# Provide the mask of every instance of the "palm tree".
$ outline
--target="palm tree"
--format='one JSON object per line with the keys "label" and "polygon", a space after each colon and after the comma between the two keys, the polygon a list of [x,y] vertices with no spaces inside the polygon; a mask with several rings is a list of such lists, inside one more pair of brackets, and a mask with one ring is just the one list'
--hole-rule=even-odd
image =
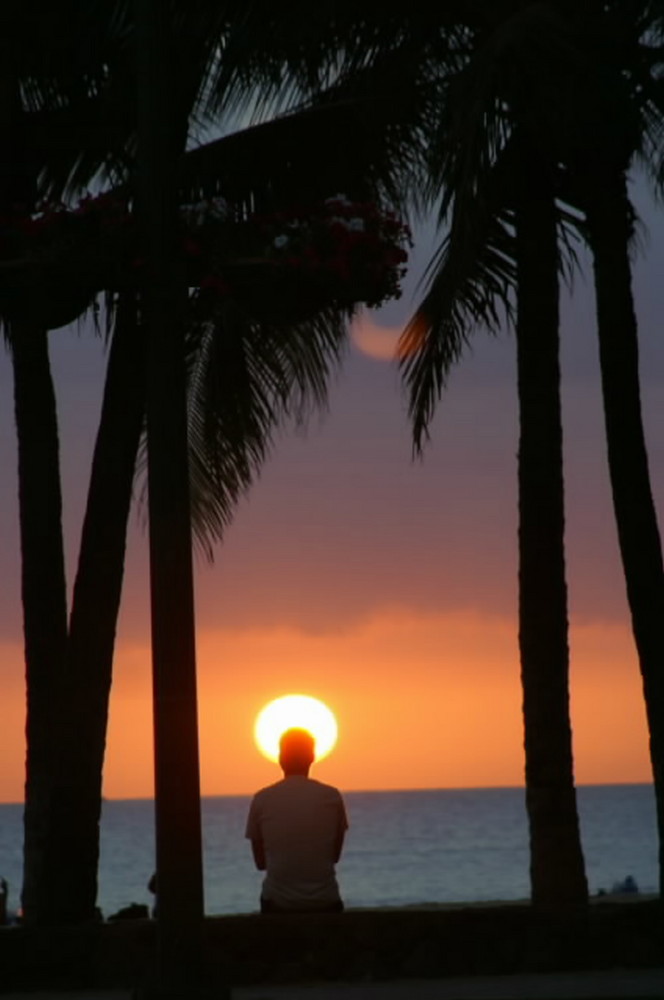
{"label": "palm tree", "polygon": [[614,2],[589,5],[588,10],[573,12],[586,56],[576,96],[563,90],[568,106],[575,109],[562,138],[579,206],[585,214],[588,241],[593,259],[604,413],[611,488],[627,594],[644,691],[657,810],[660,894],[664,894],[664,627],[664,569],[660,534],[653,499],[641,408],[638,357],[638,330],[632,290],[630,252],[636,217],[628,195],[628,170],[640,159],[661,191],[662,124],[664,115],[661,74],[663,60],[664,10],[661,3],[623,4]]}
{"label": "palm tree", "polygon": [[[430,185],[432,199],[443,192],[442,217],[451,211],[450,231],[439,253],[428,291],[402,341],[402,367],[409,392],[416,447],[421,448],[435,404],[451,366],[459,360],[470,327],[479,323],[498,329],[501,301],[511,313],[510,288],[515,295],[520,436],[518,470],[519,492],[519,636],[523,698],[526,794],[530,831],[532,901],[541,905],[581,903],[588,899],[575,796],[568,684],[569,667],[567,598],[564,551],[564,501],[560,399],[558,288],[559,259],[554,164],[538,143],[525,109],[521,110],[509,82],[517,50],[527,48],[534,25],[526,12],[516,11],[511,25],[506,18],[496,25],[480,20],[472,56],[442,94],[438,135],[446,137],[433,150]],[[531,83],[527,101],[538,101]]]}
{"label": "palm tree", "polygon": [[46,331],[26,325],[9,329],[14,372],[14,401],[18,443],[19,500],[27,698],[26,737],[25,855],[30,861],[24,880],[24,893],[27,899],[46,876],[49,864],[42,835],[46,803],[50,798],[53,761],[54,720],[52,712],[66,651],[66,583],[61,528],[62,507],[59,472],[59,451],[55,399],[49,364]]}
{"label": "palm tree", "polygon": [[139,101],[136,191],[145,267],[140,294],[147,345],[147,437],[155,768],[156,847],[159,901],[158,918],[157,989],[182,990],[194,987],[202,969],[201,932],[204,913],[194,606],[186,415],[184,338],[187,286],[178,263],[177,166],[183,139],[181,117],[168,115],[171,105],[182,98],[173,80],[175,49],[171,12],[158,0],[140,0],[136,7],[137,84]]}
{"label": "palm tree", "polygon": [[643,682],[657,810],[660,851],[660,893],[664,888],[664,692],[661,665],[664,649],[664,576],[661,543],[651,487],[640,400],[638,361],[638,333],[631,281],[630,251],[636,219],[628,194],[627,173],[640,160],[659,188],[661,184],[661,127],[664,111],[661,89],[663,10],[661,3],[589,3],[582,6],[563,2],[550,5],[552,18],[558,23],[564,56],[549,64],[549,81],[541,111],[546,126],[539,141],[564,168],[557,192],[574,208],[577,229],[590,246],[593,262],[606,436],[613,503],[633,629]]}
{"label": "palm tree", "polygon": [[[45,707],[53,729],[48,750],[54,767],[47,790],[49,798],[48,826],[26,824],[25,882],[22,895],[28,920],[52,922],[80,919],[81,912],[94,912],[99,838],[89,833],[98,831],[105,735],[97,720],[101,711],[105,719],[111,683],[114,638],[122,584],[126,534],[138,447],[143,427],[145,400],[145,365],[141,357],[142,338],[131,296],[125,296],[118,306],[111,341],[99,427],[95,446],[77,568],[68,623],[65,608],[65,650],[50,706]],[[42,578],[35,595],[64,594],[64,578],[57,590]],[[38,838],[36,846],[44,865],[36,870],[27,837],[34,832]],[[16,386],[31,385],[31,377],[15,370]],[[42,511],[48,510],[38,482],[33,490]],[[28,769],[29,778],[39,777],[42,770],[34,765]],[[27,690],[38,697],[40,687],[33,679]],[[60,522],[53,525],[51,535],[62,539]],[[31,525],[30,510],[22,512],[22,522]],[[24,601],[26,616],[33,602]],[[17,420],[20,434],[26,421]],[[26,636],[31,633],[26,619]]]}
{"label": "palm tree", "polygon": [[[95,470],[84,536],[72,620],[68,631],[61,517],[57,417],[48,356],[47,330],[72,320],[93,297],[88,291],[75,306],[59,302],[59,283],[49,286],[40,269],[15,268],[15,262],[3,260],[3,292],[0,312],[12,352],[19,459],[19,497],[27,693],[24,903],[28,919],[68,919],[70,896],[66,890],[55,897],[49,890],[62,863],[67,864],[67,851],[79,854],[79,867],[83,867],[90,850],[71,829],[71,836],[52,837],[66,823],[70,805],[56,790],[61,776],[56,748],[73,739],[58,708],[80,689],[71,682],[71,647],[95,659],[98,639],[110,631],[101,606],[98,615],[78,613],[92,595],[86,584],[101,580],[109,597],[118,574],[104,560],[114,527],[90,514],[100,501],[122,493],[122,443],[111,448],[111,458],[120,462],[109,469],[103,434],[97,444]],[[106,42],[91,11],[65,0],[56,7],[34,9],[29,2],[6,11],[1,87],[3,98],[2,137],[11,153],[4,157],[1,199],[3,223],[19,220],[34,209],[40,194],[37,180],[49,150],[58,150],[59,161],[68,142],[57,144],[57,139],[79,135],[88,97],[100,87],[105,73],[102,63],[92,67],[86,48],[80,46],[75,31],[63,33],[62,27],[85,23],[90,50],[106,51]],[[131,428],[133,414],[130,391],[124,394],[123,426]],[[95,754],[78,758],[79,766],[88,767]],[[130,443],[129,471],[127,507],[133,472]],[[116,357],[124,339],[120,335],[111,352]],[[103,676],[107,663],[102,655],[98,665]],[[76,802],[82,816],[86,814],[86,802]],[[60,130],[68,114],[70,127]],[[118,539],[124,546],[124,527]]]}
{"label": "palm tree", "polygon": [[520,435],[518,459],[519,503],[519,636],[523,701],[527,809],[530,823],[530,865],[533,903],[585,903],[588,892],[581,846],[575,793],[569,697],[568,621],[564,537],[564,492],[559,359],[559,258],[552,164],[533,152],[533,142],[525,140],[516,178],[519,189],[515,202],[517,315],[516,331]]}

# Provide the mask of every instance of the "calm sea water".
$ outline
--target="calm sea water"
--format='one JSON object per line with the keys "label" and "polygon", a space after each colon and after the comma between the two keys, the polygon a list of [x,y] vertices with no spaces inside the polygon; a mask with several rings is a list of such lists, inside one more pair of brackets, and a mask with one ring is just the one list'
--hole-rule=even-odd
{"label": "calm sea water", "polygon": [[[522,789],[470,789],[421,791],[346,793],[350,827],[338,874],[343,897],[348,907],[521,899],[529,895],[527,824]],[[651,785],[582,786],[578,792],[584,851],[590,888],[593,894],[632,874],[642,892],[657,891],[657,843],[654,797]],[[243,837],[249,797],[217,797],[203,799],[206,910],[210,915],[256,911],[261,877],[252,866],[248,844]],[[105,917],[133,902],[151,903],[146,885],[154,866],[153,803],[149,800],[104,802],[99,902]],[[17,909],[21,875],[22,806],[0,804],[0,873],[10,884],[9,910]]]}

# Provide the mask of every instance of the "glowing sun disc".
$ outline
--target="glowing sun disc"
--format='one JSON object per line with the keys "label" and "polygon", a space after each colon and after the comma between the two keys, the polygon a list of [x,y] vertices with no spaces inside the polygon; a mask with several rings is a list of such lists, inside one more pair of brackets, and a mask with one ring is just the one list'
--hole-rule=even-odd
{"label": "glowing sun disc", "polygon": [[284,732],[292,728],[306,729],[315,739],[315,759],[318,761],[330,753],[336,743],[338,732],[337,722],[333,713],[321,700],[306,695],[290,694],[276,699],[266,705],[257,716],[254,728],[254,737],[260,751],[269,759],[276,762],[279,755],[279,741]]}

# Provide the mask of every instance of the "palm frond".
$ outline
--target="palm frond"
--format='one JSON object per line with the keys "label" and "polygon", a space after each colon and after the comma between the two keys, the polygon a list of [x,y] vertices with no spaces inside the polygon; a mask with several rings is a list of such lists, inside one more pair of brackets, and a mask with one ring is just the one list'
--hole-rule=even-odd
{"label": "palm frond", "polygon": [[400,367],[409,398],[409,413],[412,423],[415,451],[421,451],[437,403],[446,385],[451,368],[458,362],[474,328],[482,326],[496,333],[504,316],[511,316],[510,290],[514,288],[516,276],[513,218],[510,212],[486,213],[480,210],[472,219],[454,216],[450,230],[430,265],[427,292],[403,334],[399,346]]}
{"label": "palm frond", "polygon": [[339,362],[346,339],[345,317],[334,311],[323,312],[311,320],[288,326],[253,323],[236,303],[228,299],[214,321],[195,324],[188,331],[189,359],[188,397],[191,501],[194,532],[200,548],[211,560],[214,542],[221,538],[238,501],[257,476],[270,450],[275,430],[289,419],[303,420],[311,408],[326,405],[328,379]]}
{"label": "palm frond", "polygon": [[190,195],[220,193],[229,200],[251,205],[262,190],[269,199],[302,201],[341,190],[354,197],[380,196],[394,205],[404,202],[404,191],[423,163],[428,118],[431,114],[431,87],[421,73],[398,76],[398,66],[385,64],[337,84],[287,113],[271,120],[248,127],[187,152],[182,165],[182,186]]}
{"label": "palm frond", "polygon": [[[229,7],[229,28],[210,88],[211,109],[234,109],[245,114],[249,108],[259,115],[273,115],[336,83],[345,76],[356,76],[386,57],[396,55],[403,65],[410,64],[411,70],[421,61],[424,48],[431,50],[445,28],[450,34],[456,24],[452,10],[462,8],[463,4],[447,4],[445,9],[381,10],[380,16],[349,0],[322,0],[313,7],[298,2],[280,6],[263,0],[243,1]],[[246,104],[248,90],[259,91],[258,99]]]}
{"label": "palm frond", "polygon": [[40,197],[61,198],[71,181],[87,183],[107,160],[112,163],[118,156],[117,128],[121,118],[131,117],[133,104],[127,73],[134,74],[130,49],[130,4],[121,0],[92,0],[85,4],[67,0],[54,4],[28,0],[23,5],[13,4],[3,23],[5,47],[13,56],[6,66],[11,86],[20,96],[21,111],[12,124],[12,142],[25,150],[24,170],[41,181]]}

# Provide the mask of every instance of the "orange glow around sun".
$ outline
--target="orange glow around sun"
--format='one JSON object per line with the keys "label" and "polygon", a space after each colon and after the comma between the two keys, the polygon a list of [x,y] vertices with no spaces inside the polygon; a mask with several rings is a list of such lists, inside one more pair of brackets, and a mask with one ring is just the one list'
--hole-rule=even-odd
{"label": "orange glow around sun", "polygon": [[257,717],[254,729],[254,737],[261,752],[269,759],[276,762],[279,756],[279,743],[282,735],[288,730],[294,728],[305,729],[314,737],[316,762],[328,755],[336,743],[338,732],[337,722],[331,710],[320,700],[306,695],[291,694],[273,700],[264,707]]}

